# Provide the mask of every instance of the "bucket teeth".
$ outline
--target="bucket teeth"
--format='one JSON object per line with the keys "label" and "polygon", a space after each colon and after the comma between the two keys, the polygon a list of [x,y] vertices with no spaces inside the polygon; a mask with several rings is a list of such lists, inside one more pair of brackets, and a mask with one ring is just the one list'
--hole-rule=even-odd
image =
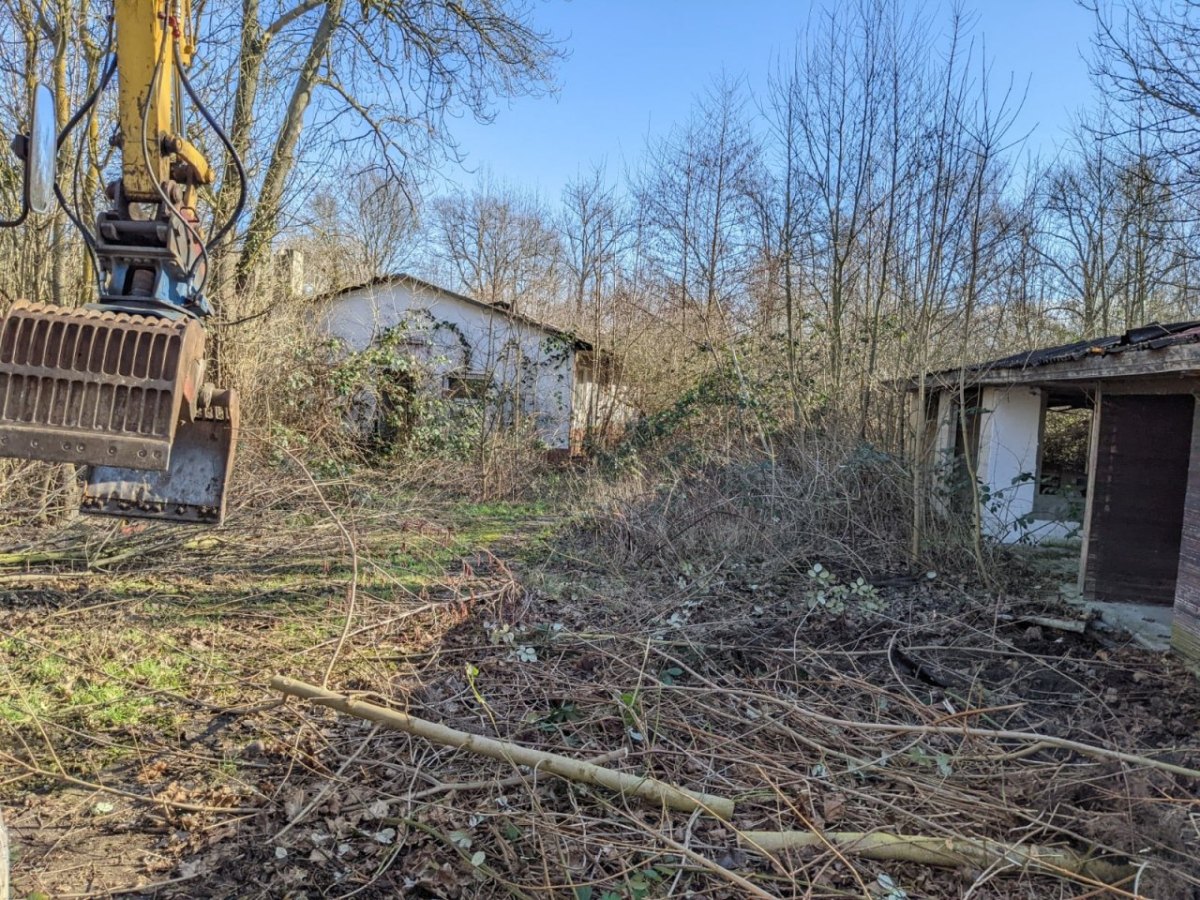
{"label": "bucket teeth", "polygon": [[190,319],[173,320],[100,310],[78,309],[16,301],[0,323],[0,456],[165,471],[171,463],[172,447],[180,421],[191,417],[203,371],[204,333],[199,323]]}

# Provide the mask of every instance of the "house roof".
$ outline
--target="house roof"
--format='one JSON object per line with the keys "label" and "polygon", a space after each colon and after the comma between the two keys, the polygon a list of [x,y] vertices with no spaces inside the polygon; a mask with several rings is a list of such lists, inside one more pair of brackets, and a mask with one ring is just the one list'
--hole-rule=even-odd
{"label": "house roof", "polygon": [[[994,360],[931,373],[926,376],[927,381],[944,382],[952,375],[956,380],[960,373],[970,374],[970,382],[978,384],[1088,379],[1174,373],[1200,370],[1200,348],[1186,346],[1200,343],[1200,320],[1165,324],[1154,323],[1127,331],[1123,334],[1079,341],[1056,346],[1024,351]],[[915,387],[919,379],[914,379],[910,386]],[[1154,353],[1150,351],[1172,351],[1165,353]]]}
{"label": "house roof", "polygon": [[971,367],[976,370],[1025,368],[1078,360],[1089,356],[1114,354],[1123,352],[1160,349],[1169,346],[1200,341],[1200,320],[1179,323],[1163,324],[1155,323],[1127,331],[1121,335],[1104,337],[1019,353]]}
{"label": "house roof", "polygon": [[588,351],[593,349],[592,344],[570,332],[512,311],[507,303],[489,303],[448,289],[406,273],[394,273],[373,278],[366,281],[329,292],[317,298],[317,302],[327,302],[336,300],[346,295],[379,287],[385,287],[404,284],[418,291],[429,291],[436,292],[494,314],[498,314],[571,342],[574,349]]}

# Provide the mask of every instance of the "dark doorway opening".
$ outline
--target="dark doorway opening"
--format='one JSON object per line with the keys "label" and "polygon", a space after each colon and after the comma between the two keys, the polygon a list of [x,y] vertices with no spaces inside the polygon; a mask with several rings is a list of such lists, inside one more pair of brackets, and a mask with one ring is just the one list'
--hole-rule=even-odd
{"label": "dark doorway opening", "polygon": [[1093,400],[1087,392],[1046,391],[1039,436],[1037,480],[1033,509],[1034,518],[1066,522],[1082,522],[1085,509],[1089,471],[1089,452],[1093,418]]}
{"label": "dark doorway opening", "polygon": [[406,370],[389,369],[382,374],[372,438],[375,450],[385,454],[405,444],[411,439],[417,420],[415,400],[417,387],[412,373]]}
{"label": "dark doorway opening", "polygon": [[1192,438],[1192,424],[1195,401],[1191,395],[1103,395],[1100,404],[1091,518],[1088,526],[1084,594],[1088,599],[1170,605],[1174,602]]}

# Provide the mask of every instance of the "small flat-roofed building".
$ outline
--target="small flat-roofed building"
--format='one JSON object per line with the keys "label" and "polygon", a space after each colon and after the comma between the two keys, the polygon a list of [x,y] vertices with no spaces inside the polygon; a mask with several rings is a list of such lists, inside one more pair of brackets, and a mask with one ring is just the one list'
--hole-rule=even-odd
{"label": "small flat-roofed building", "polygon": [[1200,664],[1200,416],[1195,415],[1200,388],[1200,321],[1147,326],[1119,335],[1020,353],[986,363],[926,375],[909,383],[915,452],[944,486],[939,503],[951,504],[969,490],[978,493],[983,527],[990,537],[1003,542],[1036,542],[1079,535],[1082,542],[1078,585],[1085,600],[1173,606],[1172,646],[1193,664]]}

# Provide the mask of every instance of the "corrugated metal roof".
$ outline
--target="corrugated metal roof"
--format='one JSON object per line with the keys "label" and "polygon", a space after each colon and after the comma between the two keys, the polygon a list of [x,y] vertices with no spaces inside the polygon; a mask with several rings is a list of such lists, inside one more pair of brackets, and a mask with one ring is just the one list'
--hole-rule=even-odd
{"label": "corrugated metal roof", "polygon": [[[1132,351],[1155,350],[1171,346],[1200,342],[1200,320],[1165,324],[1154,323],[1130,330],[1121,335],[1103,337],[1046,348],[1025,351],[998,359],[966,366],[966,371],[979,374],[1000,370],[1013,371],[1072,362],[1098,356],[1105,356]],[[948,374],[959,369],[948,369],[934,374]]]}

